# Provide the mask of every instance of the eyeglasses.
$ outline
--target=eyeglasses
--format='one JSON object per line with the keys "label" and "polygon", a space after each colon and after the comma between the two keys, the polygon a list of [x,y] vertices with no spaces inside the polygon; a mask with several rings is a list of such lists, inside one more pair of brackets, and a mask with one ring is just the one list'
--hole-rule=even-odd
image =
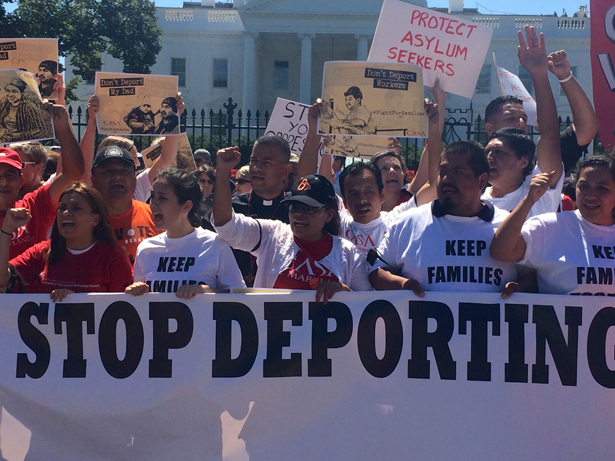
{"label": "eyeglasses", "polygon": [[246,184],[250,184],[250,181],[245,179],[238,179],[234,182],[236,182],[236,184],[241,185]]}
{"label": "eyeglasses", "polygon": [[316,214],[321,207],[312,206],[308,205],[298,202],[293,202],[288,206],[289,212],[294,213],[301,212],[307,215],[312,215]]}
{"label": "eyeglasses", "polygon": [[36,162],[22,162],[22,167],[25,167],[29,165],[36,165]]}
{"label": "eyeglasses", "polygon": [[201,183],[205,184],[205,183],[209,185],[213,185],[215,184],[215,180],[210,179],[204,180],[205,179],[199,181],[199,183]]}

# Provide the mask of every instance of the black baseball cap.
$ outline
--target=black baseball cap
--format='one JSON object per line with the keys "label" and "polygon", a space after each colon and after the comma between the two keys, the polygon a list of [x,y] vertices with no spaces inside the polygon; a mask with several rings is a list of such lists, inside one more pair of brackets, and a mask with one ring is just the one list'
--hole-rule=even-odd
{"label": "black baseball cap", "polygon": [[129,163],[132,167],[136,169],[136,166],[134,161],[128,150],[114,145],[109,145],[100,150],[95,156],[92,166],[92,170],[106,161],[112,159],[119,159]]}
{"label": "black baseball cap", "polygon": [[293,201],[303,203],[307,205],[318,207],[324,207],[332,204],[336,204],[336,194],[333,186],[323,175],[308,175],[295,182],[291,190],[291,195],[283,199],[282,203],[288,203]]}

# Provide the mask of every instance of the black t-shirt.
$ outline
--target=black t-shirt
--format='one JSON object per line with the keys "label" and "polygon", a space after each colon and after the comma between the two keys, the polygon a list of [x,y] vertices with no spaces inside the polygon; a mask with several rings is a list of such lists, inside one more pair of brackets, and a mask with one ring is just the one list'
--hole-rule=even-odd
{"label": "black t-shirt", "polygon": [[[235,213],[240,213],[254,218],[279,220],[289,224],[288,209],[281,201],[285,198],[286,194],[282,191],[279,196],[271,200],[264,200],[253,192],[238,195],[232,198],[232,206]],[[236,260],[247,286],[252,288],[257,269],[256,260],[250,253],[233,249]],[[211,223],[211,213],[203,219],[203,227],[213,230]]]}
{"label": "black t-shirt", "polygon": [[562,159],[566,174],[568,174],[576,165],[578,161],[587,148],[589,144],[581,146],[578,144],[578,140],[571,124],[565,130],[560,133],[560,144]]}

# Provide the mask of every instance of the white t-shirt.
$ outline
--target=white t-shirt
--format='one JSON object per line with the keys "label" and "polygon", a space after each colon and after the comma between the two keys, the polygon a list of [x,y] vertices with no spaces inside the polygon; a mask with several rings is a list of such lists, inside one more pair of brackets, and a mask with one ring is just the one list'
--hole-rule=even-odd
{"label": "white t-shirt", "polygon": [[356,223],[348,211],[340,212],[342,236],[351,241],[366,257],[370,249],[377,249],[387,233],[390,226],[403,212],[416,207],[416,203],[414,198],[397,206],[389,212],[382,211],[377,219],[365,224]]}
{"label": "white t-shirt", "polygon": [[[225,226],[215,226],[217,234],[233,248],[249,252],[257,258],[258,270],[255,278],[254,287],[261,288],[272,288],[279,274],[288,268],[295,258],[300,249],[295,242],[290,225],[276,220],[256,219],[234,212],[232,218]],[[333,244],[331,252],[319,261],[343,284],[355,291],[361,291],[372,290],[368,277],[367,262],[358,249],[350,242],[337,236],[333,236]]]}
{"label": "white t-shirt", "polygon": [[[482,200],[488,200],[499,209],[511,212],[515,208],[528,193],[531,180],[534,175],[542,173],[537,164],[532,172],[527,176],[521,186],[514,191],[507,194],[502,197],[491,197],[492,186],[487,187],[481,197]],[[545,193],[533,206],[528,214],[528,218],[545,213],[556,212],[561,202],[561,195],[565,174],[563,170],[555,188],[549,188]]]}
{"label": "white t-shirt", "polygon": [[150,169],[148,168],[139,173],[136,178],[136,188],[133,197],[134,199],[142,202],[146,202],[150,197],[152,189],[152,185],[149,176]]}
{"label": "white t-shirt", "polygon": [[615,226],[604,226],[592,224],[584,219],[578,210],[566,212],[545,214],[526,221],[521,232],[526,244],[526,252],[521,264],[537,269],[539,291],[543,293],[558,294],[587,294],[615,296]]}
{"label": "white t-shirt", "polygon": [[182,284],[199,284],[204,283],[212,288],[226,290],[232,287],[246,287],[230,247],[212,232],[198,227],[194,232],[179,238],[169,238],[166,232],[144,240],[138,247],[134,267],[134,280],[148,283],[151,292],[175,293]]}
{"label": "white t-shirt", "polygon": [[[487,292],[501,292],[507,283],[516,280],[517,274],[515,264],[496,261],[489,256],[489,248],[496,229],[509,213],[491,206],[484,208],[479,217],[459,217],[441,213],[440,203],[436,201],[406,212],[393,223],[378,250],[380,256],[405,278],[417,280],[424,290],[434,291]],[[372,269],[388,267],[383,261],[377,260]]]}

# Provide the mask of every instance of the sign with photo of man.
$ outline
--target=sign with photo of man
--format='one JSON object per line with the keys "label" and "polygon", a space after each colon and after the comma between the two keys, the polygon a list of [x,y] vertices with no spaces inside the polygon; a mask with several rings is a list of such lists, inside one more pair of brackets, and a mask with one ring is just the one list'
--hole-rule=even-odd
{"label": "sign with photo of man", "polygon": [[50,39],[44,38],[2,38],[0,41],[0,69],[11,69],[29,72],[35,74],[40,94],[43,99],[48,99],[55,100],[57,95],[53,88],[58,72],[58,40],[55,38]]}
{"label": "sign with photo of man", "polygon": [[176,76],[162,76],[139,74],[122,74],[103,72],[97,72],[95,91],[100,101],[100,108],[97,114],[97,126],[100,133],[112,135],[166,136],[180,134],[179,119],[176,103],[178,80]]}
{"label": "sign with photo of man", "polygon": [[390,142],[388,137],[360,137],[359,136],[339,135],[326,136],[322,138],[325,145],[325,152],[335,156],[339,156],[365,158],[369,159],[377,153],[388,149]]}
{"label": "sign with photo of man", "polygon": [[53,139],[55,137],[51,115],[44,109],[35,74],[16,70],[0,70],[0,144],[24,141]]}
{"label": "sign with photo of man", "polygon": [[335,61],[324,63],[323,90],[323,105],[322,114],[319,120],[319,133],[324,135],[379,136],[414,137],[427,137],[427,120],[425,116],[422,74],[421,67],[410,65],[372,63],[349,61]]}
{"label": "sign with photo of man", "polygon": [[[196,171],[196,166],[191,147],[188,138],[187,133],[181,133],[177,155],[175,160],[171,167],[192,171]],[[164,138],[160,138],[160,140],[156,141],[149,147],[140,152],[143,157],[146,168],[151,168],[158,160],[162,152],[162,146],[164,142]]]}

